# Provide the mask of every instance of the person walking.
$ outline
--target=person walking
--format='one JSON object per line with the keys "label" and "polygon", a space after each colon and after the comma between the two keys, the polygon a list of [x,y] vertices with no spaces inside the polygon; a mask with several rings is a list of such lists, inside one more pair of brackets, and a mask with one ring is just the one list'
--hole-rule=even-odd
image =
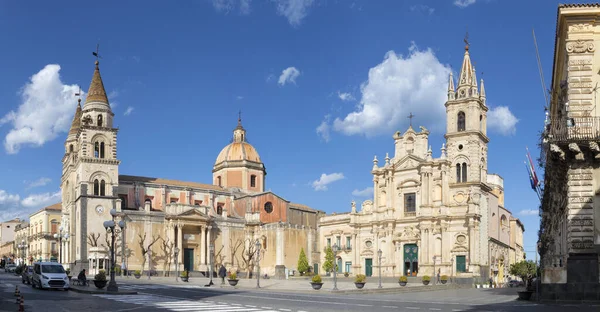
{"label": "person walking", "polygon": [[219,278],[220,276],[222,280],[222,284],[225,284],[225,279],[227,272],[225,267],[223,266],[225,265],[221,265],[221,266],[218,273],[219,273]]}
{"label": "person walking", "polygon": [[441,281],[440,277],[441,273],[441,269],[438,269],[437,276],[437,283],[440,283]]}

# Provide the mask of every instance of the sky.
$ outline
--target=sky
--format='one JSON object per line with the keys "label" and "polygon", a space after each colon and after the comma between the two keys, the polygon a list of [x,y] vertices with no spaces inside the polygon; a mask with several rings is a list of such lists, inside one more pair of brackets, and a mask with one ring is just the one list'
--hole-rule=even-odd
{"label": "sky", "polygon": [[394,154],[393,132],[407,130],[409,113],[414,113],[413,124],[428,127],[434,157],[439,157],[445,123],[445,102],[449,72],[457,75],[462,63],[466,31],[478,78],[484,78],[487,96],[489,149],[488,171],[504,177],[505,205],[525,226],[525,250],[532,259],[537,241],[539,200],[530,187],[524,163],[527,146],[535,159],[539,154],[537,144],[544,117],[544,99],[532,33],[535,29],[547,89],[551,77],[557,1],[461,0],[325,0],[232,0],[60,2],[0,0],[0,41],[4,43],[0,53],[0,221],[30,214],[41,208],[60,201],[61,160],[64,154],[64,142],[74,113],[79,87],[86,93],[92,76],[95,58],[92,53],[99,46],[101,72],[118,128],[118,158],[122,161],[119,173],[210,183],[212,166],[220,150],[230,142],[240,109],[248,141],[256,147],[267,169],[266,188],[293,202],[299,202],[330,213],[350,211],[352,199],[359,203],[372,197],[372,159]]}

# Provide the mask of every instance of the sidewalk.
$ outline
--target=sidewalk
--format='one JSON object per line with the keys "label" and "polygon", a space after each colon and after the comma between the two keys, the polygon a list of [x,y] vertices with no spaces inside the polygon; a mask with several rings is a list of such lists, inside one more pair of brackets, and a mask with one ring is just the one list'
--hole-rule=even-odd
{"label": "sidewalk", "polygon": [[[382,282],[382,288],[378,290],[378,278],[374,277],[368,279],[363,289],[357,289],[352,278],[338,278],[337,283],[337,291],[333,291],[333,278],[323,278],[323,287],[319,290],[313,290],[310,284],[310,278],[305,278],[291,278],[287,280],[269,279],[260,279],[260,285],[261,289],[312,293],[317,292],[352,293],[379,293],[402,292],[427,291],[462,288],[472,288],[472,285],[459,285],[455,284],[437,285],[428,285],[426,286],[421,283],[409,283],[403,287],[396,282],[390,281],[395,279],[385,278]],[[191,276],[188,282],[176,281],[175,276],[167,277],[151,277],[143,276],[138,279],[132,276],[128,277],[121,276],[116,278],[118,284],[143,284],[191,286],[203,286],[209,283],[210,278],[204,277],[197,277]],[[214,286],[210,287],[213,289],[232,290],[236,289],[243,290],[256,290],[257,279],[240,279],[236,287],[231,287],[225,279],[225,284],[221,285],[221,278],[213,278]]]}

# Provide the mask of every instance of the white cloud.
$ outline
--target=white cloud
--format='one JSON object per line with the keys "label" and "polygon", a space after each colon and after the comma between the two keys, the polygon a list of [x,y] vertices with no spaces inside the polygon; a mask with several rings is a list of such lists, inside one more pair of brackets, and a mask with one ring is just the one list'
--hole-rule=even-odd
{"label": "white cloud", "polygon": [[37,73],[30,77],[30,81],[24,85],[20,92],[22,102],[16,111],[11,111],[0,119],[0,126],[6,123],[12,123],[12,128],[6,136],[3,143],[8,154],[17,154],[23,145],[29,145],[39,147],[52,140],[69,129],[77,103],[77,99],[75,95],[79,90],[78,85],[66,85],[61,82],[59,72],[61,67],[56,64],[49,64]]}
{"label": "white cloud", "polygon": [[453,4],[461,8],[465,8],[471,5],[476,3],[477,0],[455,0]]}
{"label": "white cloud", "polygon": [[236,9],[238,9],[241,14],[245,15],[250,13],[250,5],[252,0],[212,0],[213,7],[218,11],[228,13]]}
{"label": "white cloud", "polygon": [[321,123],[316,129],[316,133],[326,142],[330,142],[330,124],[329,126],[330,115],[326,115],[324,119]]}
{"label": "white cloud", "polygon": [[430,15],[434,13],[435,9],[426,5],[420,4],[418,5],[414,5],[410,7],[410,10],[414,12],[419,12]]}
{"label": "white cloud", "polygon": [[527,209],[526,210],[522,210],[518,213],[521,215],[528,216],[538,215],[539,214],[538,210],[534,209]]}
{"label": "white cloud", "polygon": [[340,93],[342,92],[338,91],[338,97],[343,101],[351,101],[356,99],[352,96],[352,94],[346,92],[344,93]]}
{"label": "white cloud", "polygon": [[135,107],[129,106],[124,113],[125,116],[127,116],[131,114],[133,112],[134,108]]}
{"label": "white cloud", "polygon": [[308,12],[308,8],[314,3],[314,0],[271,0],[277,4],[277,13],[287,18],[290,25],[296,27],[300,25],[303,19],[307,16]]}
{"label": "white cloud", "polygon": [[19,202],[20,198],[21,197],[17,194],[11,194],[7,192],[4,190],[0,190],[0,206],[9,205],[14,204]]}
{"label": "white cloud", "polygon": [[368,197],[373,196],[374,190],[374,188],[372,187],[368,187],[362,190],[355,189],[352,193],[353,196],[362,197]]}
{"label": "white cloud", "polygon": [[336,118],[333,123],[333,129],[346,135],[362,134],[369,136],[392,132],[402,125],[408,126],[408,116],[411,112],[415,114],[417,123],[427,126],[432,129],[444,129],[445,119],[445,109],[444,104],[447,99],[447,91],[448,77],[451,70],[449,66],[441,63],[430,49],[420,50],[413,42],[406,57],[391,51],[387,52],[382,62],[369,70],[368,80],[361,85],[361,99],[355,110],[342,119]]}
{"label": "white cloud", "polygon": [[325,191],[328,189],[328,185],[336,181],[341,180],[345,178],[343,174],[344,173],[335,173],[327,174],[323,173],[318,180],[313,181],[312,183],[312,187],[317,191]]}
{"label": "white cloud", "polygon": [[294,67],[289,67],[285,69],[284,69],[281,74],[278,80],[278,84],[283,86],[287,83],[296,83],[296,78],[300,75],[300,71]]}
{"label": "white cloud", "polygon": [[245,98],[242,96],[236,96],[236,99],[239,100],[241,100]]}
{"label": "white cloud", "polygon": [[489,109],[487,116],[487,125],[489,129],[497,132],[503,135],[514,135],[516,132],[516,125],[519,120],[512,114],[507,106],[500,106],[494,107]]}
{"label": "white cloud", "polygon": [[21,205],[27,208],[40,208],[54,204],[61,201],[61,193],[62,192],[58,191],[54,193],[49,192],[38,194],[33,194],[28,196],[21,201]]}
{"label": "white cloud", "polygon": [[44,186],[51,182],[51,180],[50,178],[42,177],[32,182],[28,183],[27,189],[43,186]]}

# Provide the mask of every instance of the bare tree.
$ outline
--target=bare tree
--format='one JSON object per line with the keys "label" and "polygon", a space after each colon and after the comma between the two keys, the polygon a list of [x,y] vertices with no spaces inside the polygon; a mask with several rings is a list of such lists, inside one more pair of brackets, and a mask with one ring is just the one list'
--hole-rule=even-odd
{"label": "bare tree", "polygon": [[101,234],[99,233],[95,233],[91,232],[93,233],[89,233],[87,237],[88,244],[92,247],[98,247],[98,239],[99,239]]}
{"label": "bare tree", "polygon": [[172,251],[173,253],[174,243],[173,241],[172,243],[168,237],[167,238],[162,240],[161,249],[163,253],[163,276],[169,276],[170,266],[172,262],[173,256]]}
{"label": "bare tree", "polygon": [[232,261],[232,266],[235,266],[235,262],[237,262],[238,267],[240,264],[239,258],[238,257],[237,252],[242,245],[243,245],[243,241],[239,239],[234,242],[232,238],[230,238],[230,249],[232,257],[231,263]]}
{"label": "bare tree", "polygon": [[[159,235],[157,236],[152,235],[152,239],[150,242],[146,247],[144,243],[146,239],[147,233],[144,233],[144,235],[138,234],[139,240],[138,242],[141,250],[142,256],[142,271],[145,266],[146,260],[146,256],[151,249],[152,245],[153,245],[162,238]],[[149,265],[149,269],[152,264],[151,262]]]}
{"label": "bare tree", "polygon": [[227,256],[223,254],[224,246],[222,245],[218,252],[215,254],[214,258],[214,262],[215,270],[218,271],[218,269],[223,263],[226,257]]}
{"label": "bare tree", "polygon": [[243,261],[244,266],[243,268],[247,271],[249,280],[251,277],[251,273],[253,272],[255,264],[255,260],[257,252],[256,245],[257,239],[246,238],[244,242],[241,256]]}

